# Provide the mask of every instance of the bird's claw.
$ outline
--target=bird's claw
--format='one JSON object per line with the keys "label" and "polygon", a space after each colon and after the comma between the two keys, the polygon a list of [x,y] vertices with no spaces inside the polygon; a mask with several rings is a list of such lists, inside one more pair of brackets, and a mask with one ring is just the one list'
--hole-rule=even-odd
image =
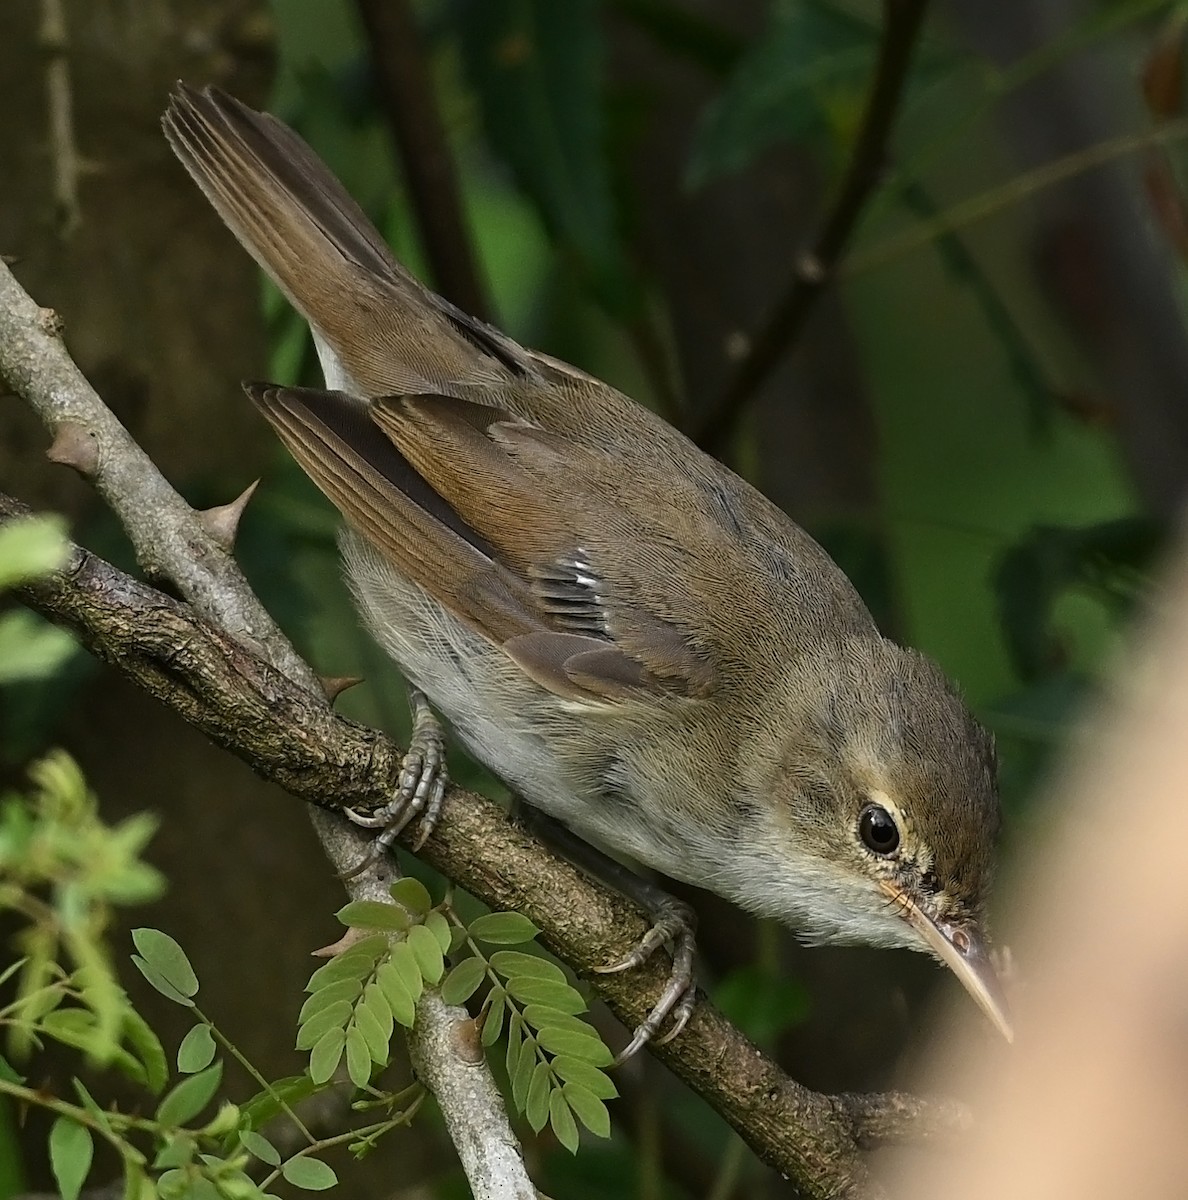
{"label": "bird's claw", "polygon": [[421,828],[412,850],[418,851],[432,833],[438,822],[448,781],[443,729],[424,694],[416,689],[410,689],[409,698],[413,713],[413,725],[409,748],[403,758],[397,789],[385,806],[365,815],[345,807],[343,812],[355,825],[381,829],[361,862],[343,877],[350,879],[361,873],[387,852],[406,827],[420,816]]}
{"label": "bird's claw", "polygon": [[[673,967],[664,990],[644,1021],[636,1027],[628,1044],[616,1057],[614,1065],[620,1065],[648,1044],[663,1045],[675,1038],[683,1029],[691,1017],[696,997],[696,987],[693,968],[695,953],[695,915],[690,907],[667,895],[653,907],[654,923],[634,949],[617,962],[596,970],[603,974],[617,973],[644,964],[659,947],[671,942],[673,949]],[[671,1027],[661,1036],[657,1036],[662,1026],[671,1018]]]}

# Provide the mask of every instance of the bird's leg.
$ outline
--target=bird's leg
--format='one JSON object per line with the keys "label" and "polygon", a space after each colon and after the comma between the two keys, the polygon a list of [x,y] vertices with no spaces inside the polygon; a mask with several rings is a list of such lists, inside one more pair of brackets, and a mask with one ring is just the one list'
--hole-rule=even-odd
{"label": "bird's leg", "polygon": [[346,807],[343,811],[350,820],[361,827],[381,829],[364,861],[349,873],[347,879],[359,873],[385,853],[408,824],[420,815],[422,828],[412,850],[418,851],[436,827],[448,781],[443,728],[422,691],[409,687],[409,698],[413,719],[409,748],[403,758],[398,787],[387,805],[366,816]]}
{"label": "bird's leg", "polygon": [[[696,997],[694,970],[696,915],[690,907],[578,836],[556,820],[523,803],[516,812],[535,833],[573,863],[637,903],[654,921],[637,946],[618,962],[597,969],[599,973],[617,973],[641,965],[661,946],[672,943],[673,968],[663,993],[643,1022],[635,1029],[629,1043],[616,1058],[617,1066],[650,1042],[662,1045],[679,1034],[691,1016]],[[656,1034],[671,1016],[671,1028],[659,1039]]]}

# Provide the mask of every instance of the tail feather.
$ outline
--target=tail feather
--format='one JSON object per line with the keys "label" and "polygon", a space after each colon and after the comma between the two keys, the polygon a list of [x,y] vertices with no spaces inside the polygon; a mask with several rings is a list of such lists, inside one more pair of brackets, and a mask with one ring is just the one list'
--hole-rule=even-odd
{"label": "tail feather", "polygon": [[515,344],[437,297],[397,262],[358,204],[298,135],[270,115],[259,113],[212,87],[199,91],[179,82],[163,119],[164,131],[177,156],[229,228],[313,328],[323,349],[332,355],[350,389],[366,397],[439,390],[475,383],[495,385],[525,371],[526,355]]}

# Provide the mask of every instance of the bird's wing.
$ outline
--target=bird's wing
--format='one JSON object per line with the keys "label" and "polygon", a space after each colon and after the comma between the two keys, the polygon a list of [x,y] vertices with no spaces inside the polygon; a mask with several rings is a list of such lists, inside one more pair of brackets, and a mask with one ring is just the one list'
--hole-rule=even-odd
{"label": "bird's wing", "polygon": [[678,574],[685,554],[666,536],[635,528],[624,549],[622,525],[630,519],[613,488],[598,481],[615,464],[583,462],[591,453],[498,409],[444,396],[388,397],[368,405],[338,393],[250,384],[247,391],[302,466],[345,516],[397,569],[498,645],[539,685],[567,699],[615,700],[643,691],[688,698],[706,696],[714,686],[713,658],[680,625],[664,587],[640,588],[639,581],[660,571]]}

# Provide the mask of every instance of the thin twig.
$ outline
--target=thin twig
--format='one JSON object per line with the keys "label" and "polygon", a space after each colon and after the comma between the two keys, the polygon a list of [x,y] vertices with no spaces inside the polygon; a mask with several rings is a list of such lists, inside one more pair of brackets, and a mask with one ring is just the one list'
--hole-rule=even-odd
{"label": "thin twig", "polygon": [[63,0],[42,0],[40,43],[46,57],[46,83],[48,139],[52,165],[54,203],[59,235],[65,240],[75,232],[81,221],[81,209],[78,191],[78,182],[81,171],[80,159],[75,139],[73,100],[68,57],[68,30]]}
{"label": "thin twig", "polygon": [[364,27],[382,104],[395,141],[437,291],[468,313],[486,321],[491,308],[475,262],[458,186],[457,176],[428,68],[418,26],[407,0],[355,0]]}
{"label": "thin twig", "polygon": [[777,302],[764,328],[754,337],[748,353],[723,396],[704,419],[695,435],[696,443],[712,452],[720,452],[729,442],[751,398],[793,344],[825,286],[833,279],[837,262],[847,246],[868,201],[883,176],[887,143],[898,113],[913,53],[927,6],[927,0],[884,0],[884,23],[873,80],[851,157],[835,198],[813,245],[795,264],[793,279],[783,297]]}

